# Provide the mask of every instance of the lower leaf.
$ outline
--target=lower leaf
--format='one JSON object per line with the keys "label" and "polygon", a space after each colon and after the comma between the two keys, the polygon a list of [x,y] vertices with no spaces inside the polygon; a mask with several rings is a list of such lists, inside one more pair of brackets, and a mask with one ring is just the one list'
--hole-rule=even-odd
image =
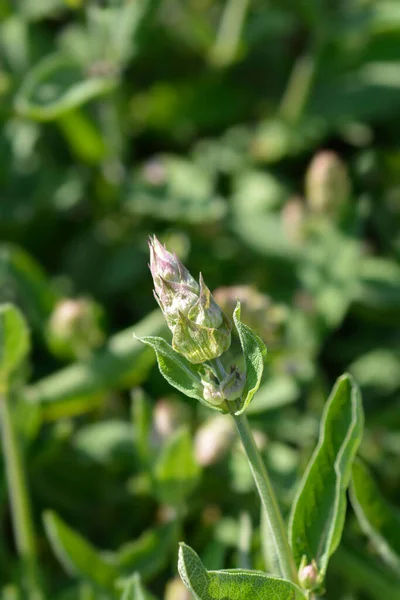
{"label": "lower leaf", "polygon": [[220,600],[224,599],[235,600],[281,600],[305,600],[304,595],[298,587],[289,581],[268,576],[262,573],[254,571],[235,570],[207,571],[196,553],[188,546],[182,543],[179,552],[178,570],[184,584],[193,595],[196,600]]}

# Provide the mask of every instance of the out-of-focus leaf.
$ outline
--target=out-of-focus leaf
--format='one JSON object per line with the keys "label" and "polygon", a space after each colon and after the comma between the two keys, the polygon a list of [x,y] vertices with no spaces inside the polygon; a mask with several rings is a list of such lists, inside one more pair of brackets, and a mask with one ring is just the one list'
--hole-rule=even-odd
{"label": "out-of-focus leaf", "polygon": [[383,348],[379,348],[362,355],[358,358],[350,365],[349,370],[362,388],[375,393],[387,395],[396,391],[400,386],[400,357],[397,352]]}
{"label": "out-of-focus leaf", "polygon": [[195,458],[192,439],[189,431],[186,427],[182,427],[177,431],[168,439],[159,456],[154,468],[153,474],[155,485],[155,491],[159,499],[164,503],[178,506],[185,502],[198,483],[200,475],[200,468]]}
{"label": "out-of-focus leaf", "polygon": [[174,521],[161,526],[144,532],[140,537],[133,541],[125,544],[120,548],[117,554],[116,559],[119,569],[126,573],[137,571],[145,582],[158,574],[168,563],[170,559],[170,553],[177,550],[175,548],[176,543],[177,525]]}
{"label": "out-of-focus leaf", "polygon": [[119,575],[117,568],[79,534],[71,528],[56,514],[51,511],[44,512],[44,523],[48,538],[57,557],[67,571],[74,576],[79,576],[88,580],[100,588],[107,591],[113,595],[115,591],[115,583]]}
{"label": "out-of-focus leaf", "polygon": [[21,306],[32,326],[42,332],[45,323],[54,305],[56,297],[45,274],[39,264],[22,248],[12,245],[2,245],[0,249],[0,300],[14,302]]}
{"label": "out-of-focus leaf", "polygon": [[76,110],[71,110],[58,119],[58,124],[70,146],[71,150],[79,159],[88,164],[95,164],[99,162],[104,158],[106,151],[105,143],[101,134],[96,126],[82,111]]}
{"label": "out-of-focus leaf", "polygon": [[391,566],[399,576],[400,570],[400,513],[384,499],[365,465],[359,460],[354,463],[352,472],[351,501],[359,522],[364,532],[369,538],[385,562]]}
{"label": "out-of-focus leaf", "polygon": [[299,396],[300,392],[299,386],[292,377],[285,375],[277,375],[272,377],[268,377],[260,386],[254,399],[247,409],[248,414],[257,414],[276,409],[289,405],[295,402]]}
{"label": "out-of-focus leaf", "polygon": [[125,204],[127,211],[136,215],[150,215],[159,219],[170,221],[180,220],[191,223],[213,222],[221,219],[227,210],[224,201],[215,194],[213,179],[208,171],[194,163],[174,156],[160,156],[146,163],[140,172],[132,178],[126,195]]}
{"label": "out-of-focus leaf", "polygon": [[298,587],[288,581],[268,576],[256,571],[233,570],[229,571],[207,571],[202,564],[197,554],[189,547],[182,543],[180,546],[178,568],[181,577],[185,585],[197,600],[217,600],[223,598],[237,598],[241,600],[252,600],[256,597],[260,600],[303,600],[304,596]]}
{"label": "out-of-focus leaf", "polygon": [[7,379],[24,359],[29,351],[30,345],[30,338],[28,329],[24,318],[19,310],[11,304],[0,305],[0,385],[7,384]]}
{"label": "out-of-focus leaf", "polygon": [[326,326],[330,329],[338,326],[343,319],[354,297],[358,277],[359,259],[360,249],[356,239],[348,231],[336,229],[332,224],[326,224],[313,233],[308,246],[306,260],[300,265],[299,274],[304,286],[311,295],[315,303],[315,309],[322,318]]}
{"label": "out-of-focus leaf", "polygon": [[356,288],[354,298],[355,310],[365,315],[369,319],[388,322],[392,324],[400,322],[400,266],[393,261],[376,257],[364,258],[360,263],[360,276]]}
{"label": "out-of-focus leaf", "polygon": [[85,76],[78,65],[71,59],[60,54],[56,54],[45,58],[39,63],[27,74],[15,99],[15,108],[18,114],[27,118],[39,121],[52,121],[99,96],[109,93],[116,86],[117,80],[114,73],[103,76]]}
{"label": "out-of-focus leaf", "polygon": [[166,329],[164,317],[160,311],[156,311],[150,314],[139,323],[113,336],[104,348],[94,353],[92,358],[84,363],[76,363],[38,381],[27,390],[27,398],[32,402],[39,403],[42,408],[43,416],[48,419],[57,419],[69,415],[80,414],[91,410],[101,402],[110,389],[126,389],[143,381],[154,362],[154,352],[144,347],[134,335],[140,336],[161,333]]}
{"label": "out-of-focus leaf", "polygon": [[121,600],[155,600],[155,596],[149,593],[144,587],[141,581],[140,575],[136,573],[136,574],[123,583],[123,592],[121,596]]}
{"label": "out-of-focus leaf", "polygon": [[334,574],[338,573],[350,582],[355,591],[364,592],[367,596],[375,600],[400,600],[400,589],[398,579],[385,569],[377,562],[376,557],[369,557],[366,553],[362,553],[351,548],[342,543],[337,552],[332,558],[332,569]]}
{"label": "out-of-focus leaf", "polygon": [[363,415],[360,391],[350,375],[343,375],[337,382],[326,405],[321,424],[319,442],[303,478],[293,506],[290,521],[290,540],[297,566],[301,564],[302,557],[306,555],[307,565],[314,559],[321,574],[325,575],[329,559],[340,543],[346,511],[346,490],[350,481],[352,462],[361,440],[363,429]]}
{"label": "out-of-focus leaf", "polygon": [[246,381],[242,396],[243,400],[241,405],[235,414],[240,415],[245,411],[251,402],[254,395],[258,390],[260,385],[264,367],[264,362],[267,351],[266,346],[259,336],[252,331],[249,327],[240,321],[240,303],[238,302],[233,315],[234,322],[239,336],[245,363],[245,373]]}
{"label": "out-of-focus leaf", "polygon": [[127,465],[131,464],[134,457],[133,446],[133,429],[131,424],[125,421],[107,420],[107,421],[92,423],[80,428],[74,436],[72,441],[74,448],[81,452],[90,458],[104,465]]}
{"label": "out-of-focus leaf", "polygon": [[261,162],[274,163],[287,157],[299,154],[314,146],[325,135],[326,127],[323,121],[307,117],[304,121],[294,124],[292,122],[281,119],[273,119],[263,122],[257,129],[252,144],[251,149],[254,156]]}

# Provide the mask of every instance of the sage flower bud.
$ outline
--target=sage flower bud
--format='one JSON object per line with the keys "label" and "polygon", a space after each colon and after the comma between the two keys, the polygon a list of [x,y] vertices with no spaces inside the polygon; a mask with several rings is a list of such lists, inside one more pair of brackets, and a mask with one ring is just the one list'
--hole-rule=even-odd
{"label": "sage flower bud", "polygon": [[232,420],[225,415],[219,415],[209,419],[197,430],[194,442],[196,459],[199,464],[204,467],[217,463],[225,454],[232,445],[235,438],[235,428]]}
{"label": "sage flower bud", "polygon": [[331,151],[322,151],[314,157],[308,169],[306,176],[306,195],[309,207],[312,212],[319,214],[335,215],[339,214],[348,201],[351,191],[351,184],[347,168],[345,164],[335,152]]}
{"label": "sage flower bud", "polygon": [[319,577],[318,568],[314,559],[310,564],[307,564],[304,556],[299,569],[299,582],[302,588],[306,590],[315,590],[319,585]]}
{"label": "sage flower bud", "polygon": [[199,286],[189,272],[176,256],[167,251],[155,236],[149,240],[150,256],[150,270],[153,278],[155,297],[170,327],[175,324],[179,311],[186,315],[190,308],[196,301],[199,293]]}
{"label": "sage flower bud", "polygon": [[230,401],[240,397],[243,391],[245,383],[245,377],[235,366],[231,366],[231,371],[222,381],[218,381],[211,373],[206,372],[202,380],[203,388],[203,393],[204,399],[217,406],[221,405],[225,400]]}
{"label": "sage flower bud", "polygon": [[230,347],[231,339],[231,323],[216,303],[200,274],[200,286],[194,279],[178,258],[167,251],[154,236],[149,242],[150,250],[150,268],[154,283],[154,293],[160,307],[173,334],[172,345],[175,351],[183,355],[193,364],[199,364],[218,357]]}
{"label": "sage flower bud", "polygon": [[59,356],[69,358],[84,358],[88,356],[92,350],[100,346],[104,341],[104,336],[102,325],[103,314],[100,306],[90,299],[82,298],[77,299],[67,298],[59,301],[56,305],[49,319],[46,332],[47,340],[52,351]]}

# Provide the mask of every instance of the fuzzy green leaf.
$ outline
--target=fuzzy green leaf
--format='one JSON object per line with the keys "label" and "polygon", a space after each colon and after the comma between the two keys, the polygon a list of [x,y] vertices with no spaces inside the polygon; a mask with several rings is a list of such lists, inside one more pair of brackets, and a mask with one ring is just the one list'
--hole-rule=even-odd
{"label": "fuzzy green leaf", "polygon": [[198,400],[203,404],[210,408],[219,412],[226,412],[223,407],[216,406],[203,399],[203,385],[201,382],[201,376],[202,366],[192,364],[183,356],[175,351],[163,338],[154,336],[145,336],[136,338],[153,348],[156,354],[158,366],[161,373],[168,382],[171,385],[187,396]]}
{"label": "fuzzy green leaf", "polygon": [[155,490],[158,497],[163,503],[174,505],[181,505],[193,490],[197,484],[200,476],[200,468],[195,459],[192,441],[189,430],[185,427],[182,427],[169,438],[160,455],[155,466],[153,474],[155,485]]}
{"label": "fuzzy green leaf", "polygon": [[30,344],[29,331],[22,313],[17,308],[10,304],[5,304],[0,306],[0,382],[4,383],[12,372],[23,360],[29,351]]}
{"label": "fuzzy green leaf", "polygon": [[384,561],[394,569],[396,573],[400,574],[400,513],[385,500],[365,465],[359,459],[353,464],[352,477],[352,483],[350,489],[350,496],[352,504],[362,529],[372,542]]}
{"label": "fuzzy green leaf", "polygon": [[245,411],[259,387],[261,382],[264,366],[264,361],[267,351],[266,346],[259,336],[252,331],[249,327],[240,321],[240,304],[238,301],[233,316],[234,322],[239,336],[245,361],[246,377],[246,382],[242,398],[243,398],[240,409],[235,414],[240,415]]}
{"label": "fuzzy green leaf", "polygon": [[104,590],[112,594],[115,592],[114,585],[120,574],[115,566],[110,562],[96,549],[80,535],[71,528],[55,513],[47,510],[44,514],[44,524],[48,538],[55,554],[67,572],[72,575],[82,577]]}
{"label": "fuzzy green leaf", "polygon": [[298,567],[304,554],[309,564],[315,558],[322,577],[325,575],[329,558],[339,545],[344,523],[346,508],[346,491],[350,481],[353,460],[361,440],[363,429],[363,414],[361,397],[359,389],[351,376],[345,374],[336,382],[326,406],[321,424],[319,441],[302,481],[293,508],[290,521],[290,539],[296,563]]}
{"label": "fuzzy green leaf", "polygon": [[163,338],[154,336],[146,336],[138,338],[140,341],[152,347],[156,353],[159,369],[161,373],[168,382],[171,385],[187,396],[203,401],[202,394],[202,386],[198,367],[192,364],[181,355],[174,351],[173,349]]}
{"label": "fuzzy green leaf", "polygon": [[259,572],[239,570],[207,571],[198,556],[191,548],[184,544],[180,544],[178,570],[184,584],[193,595],[196,600],[253,600],[257,597],[257,600],[304,600],[304,596],[298,587],[289,581],[268,576]]}

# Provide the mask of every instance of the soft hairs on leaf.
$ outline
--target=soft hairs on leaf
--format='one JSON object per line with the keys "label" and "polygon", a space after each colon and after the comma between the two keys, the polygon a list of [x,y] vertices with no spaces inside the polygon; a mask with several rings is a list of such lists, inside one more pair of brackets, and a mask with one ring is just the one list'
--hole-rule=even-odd
{"label": "soft hairs on leaf", "polygon": [[197,368],[190,363],[182,356],[173,350],[173,348],[162,338],[154,336],[147,336],[138,338],[141,342],[152,347],[156,353],[157,361],[160,371],[169,384],[188,396],[202,401],[202,389],[200,377]]}
{"label": "soft hairs on leaf", "polygon": [[188,546],[181,542],[179,551],[178,570],[184,584],[197,600],[304,600],[304,596],[298,587],[289,581],[268,576],[259,572],[238,570],[207,571],[196,553]]}
{"label": "soft hairs on leaf", "polygon": [[321,424],[319,441],[302,481],[292,511],[290,522],[290,539],[296,563],[298,567],[304,554],[309,564],[315,558],[322,577],[326,573],[329,558],[336,549],[341,539],[346,509],[346,491],[350,480],[352,463],[361,440],[363,429],[363,414],[360,390],[350,375],[345,374],[336,382],[326,406]]}
{"label": "soft hairs on leaf", "polygon": [[226,412],[222,407],[216,406],[204,400],[203,393],[203,387],[200,376],[200,371],[202,367],[191,363],[184,357],[176,352],[163,338],[152,336],[138,337],[140,341],[152,347],[156,353],[159,369],[161,373],[168,382],[171,385],[187,396],[198,400],[208,407],[221,412]]}
{"label": "soft hairs on leaf", "polygon": [[386,501],[380,492],[368,469],[361,460],[357,460],[353,466],[350,493],[351,502],[362,529],[369,538],[385,562],[393,568],[396,573],[400,574],[400,513]]}
{"label": "soft hairs on leaf", "polygon": [[242,398],[241,407],[236,413],[238,415],[242,414],[247,408],[260,385],[264,367],[264,360],[267,353],[266,346],[259,336],[252,331],[249,327],[240,321],[241,311],[239,300],[233,314],[234,322],[238,333],[245,361],[246,377],[246,382]]}

